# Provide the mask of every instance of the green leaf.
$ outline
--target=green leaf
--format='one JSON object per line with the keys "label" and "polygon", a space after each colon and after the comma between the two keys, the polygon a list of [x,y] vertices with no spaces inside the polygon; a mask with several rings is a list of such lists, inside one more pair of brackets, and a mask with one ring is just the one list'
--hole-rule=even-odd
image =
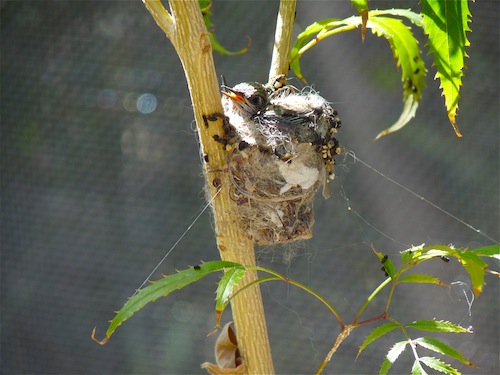
{"label": "green leaf", "polygon": [[242,266],[229,269],[221,278],[218,284],[216,295],[216,324],[219,328],[220,324],[220,318],[229,301],[233,294],[233,291],[236,286],[244,276],[247,270]]}
{"label": "green leaf", "polygon": [[437,68],[436,78],[440,79],[440,87],[445,98],[445,104],[448,114],[449,119],[457,135],[461,137],[456,121],[456,114],[458,107],[459,94],[462,83],[463,69],[465,65],[464,60],[467,55],[464,49],[470,45],[465,32],[470,31],[469,25],[471,14],[468,8],[468,0],[443,1],[429,0],[422,0],[422,14],[424,21],[424,31],[428,36],[428,45],[431,53],[433,54],[434,62]]}
{"label": "green leaf", "polygon": [[399,17],[404,17],[411,21],[414,24],[419,27],[423,27],[423,20],[422,16],[408,9],[393,8],[393,9],[378,10],[374,10],[370,12],[370,16],[374,16],[387,15]]}
{"label": "green leaf", "polygon": [[209,36],[213,50],[223,55],[238,55],[246,53],[249,49],[252,43],[252,39],[248,38],[248,42],[246,46],[240,50],[236,51],[230,51],[228,50],[220,44],[216,38],[214,33],[212,31]]}
{"label": "green leaf", "polygon": [[491,257],[500,260],[500,245],[489,245],[491,246],[487,246],[471,250],[469,251],[473,251],[476,255],[480,256]]}
{"label": "green leaf", "polygon": [[394,363],[405,349],[405,348],[408,343],[407,341],[402,341],[394,344],[387,354],[381,367],[380,374],[387,374],[387,373]]}
{"label": "green leaf", "polygon": [[428,375],[422,367],[418,359],[416,359],[412,367],[411,374],[412,375]]}
{"label": "green leaf", "polygon": [[468,273],[473,287],[474,294],[477,296],[482,292],[484,281],[485,269],[489,266],[473,251],[469,251],[466,249],[462,250],[457,250],[456,255]]}
{"label": "green leaf", "polygon": [[390,278],[394,278],[396,270],[394,263],[389,259],[387,259],[387,261],[383,263],[383,267]]}
{"label": "green leaf", "polygon": [[[317,43],[316,40],[319,40],[320,31],[323,34],[335,27],[338,27],[346,24],[345,21],[335,18],[330,18],[328,19],[322,20],[315,22],[307,27],[303,32],[298,35],[295,43],[291,50],[290,62],[291,61],[290,67],[298,78],[305,81],[305,80],[301,72],[300,58],[303,53],[311,47],[304,49],[306,45],[310,44],[311,46]],[[358,17],[350,17],[354,19]],[[356,28],[357,26],[352,27]]]}
{"label": "green leaf", "polygon": [[[366,27],[371,28],[373,33],[387,39],[392,49],[396,64],[402,71],[403,93],[404,107],[399,119],[390,127],[379,134],[376,139],[399,129],[405,125],[415,116],[425,83],[426,68],[420,54],[417,41],[407,26],[399,19],[392,16],[402,16],[407,18],[417,25],[422,25],[422,18],[409,10],[397,9],[383,11],[368,11]],[[316,22],[309,26],[298,37],[291,51],[291,67],[298,78],[304,80],[300,65],[300,57],[308,50],[326,37],[354,29],[363,24],[363,16],[354,16],[341,20],[331,18]]]}
{"label": "green leaf", "polygon": [[381,375],[386,375],[390,369],[392,367],[393,363],[389,361],[390,360],[386,357],[385,357],[380,370],[379,373]]}
{"label": "green leaf", "polygon": [[399,283],[403,282],[414,283],[424,283],[435,284],[443,286],[447,286],[437,278],[429,275],[421,274],[410,274],[398,279]]}
{"label": "green leaf", "polygon": [[472,284],[474,293],[476,296],[481,293],[484,285],[484,280],[485,270],[489,265],[480,258],[481,255],[497,258],[500,257],[498,245],[494,245],[480,248],[476,250],[461,249],[457,249],[451,246],[440,245],[436,245],[425,247],[422,245],[417,247],[413,247],[402,252],[401,258],[404,265],[408,267],[416,265],[426,260],[441,257],[456,257],[464,267],[468,273]]}
{"label": "green leaf", "polygon": [[403,96],[404,104],[404,109],[399,119],[391,126],[378,134],[376,139],[400,129],[410,121],[415,116],[425,83],[426,68],[420,54],[418,43],[408,27],[401,20],[390,17],[370,17],[367,27],[371,28],[376,35],[385,37],[388,41],[392,49],[395,60],[397,60],[397,66],[402,68],[402,78],[404,90]]}
{"label": "green leaf", "polygon": [[380,252],[378,252],[372,245],[372,249],[379,259],[383,265],[382,270],[386,270],[385,271],[389,277],[393,278],[395,274],[396,270],[395,266],[391,259],[387,256],[389,255],[384,255]]}
{"label": "green leaf", "polygon": [[478,367],[468,360],[459,352],[455,349],[440,341],[436,339],[429,337],[423,337],[413,340],[413,342],[423,347],[441,354],[449,356],[467,365],[476,368]]}
{"label": "green leaf", "polygon": [[388,323],[374,329],[365,339],[359,349],[357,356],[359,356],[364,349],[371,343],[382,336],[388,333],[397,328],[402,327],[398,324],[392,323]]}
{"label": "green leaf", "polygon": [[461,373],[457,370],[448,364],[447,364],[436,358],[432,357],[420,357],[420,362],[424,363],[424,364],[433,369],[441,372],[446,374],[455,375],[460,375]]}
{"label": "green leaf", "polygon": [[221,54],[226,55],[237,55],[242,54],[247,52],[252,42],[250,38],[247,46],[242,49],[238,51],[229,51],[219,43],[215,36],[214,30],[215,26],[211,20],[212,12],[211,13],[212,0],[199,0],[199,3],[205,25],[210,33],[209,37],[213,50]]}
{"label": "green leaf", "polygon": [[355,7],[360,14],[369,9],[368,6],[368,0],[351,0],[351,4]]}
{"label": "green leaf", "polygon": [[405,326],[408,328],[414,328],[419,330],[439,332],[444,332],[465,333],[470,333],[467,329],[461,326],[452,323],[448,321],[424,320],[417,320]]}
{"label": "green leaf", "polygon": [[372,249],[375,254],[378,258],[382,264],[382,270],[386,272],[388,276],[392,279],[396,273],[396,267],[391,259],[388,255],[385,255],[375,249],[375,248],[372,244]]}
{"label": "green leaf", "polygon": [[[241,268],[242,266],[236,263],[223,261],[212,261],[180,271],[175,274],[167,276],[157,281],[151,282],[152,284],[140,290],[132,297],[128,301],[117,313],[110,323],[104,339],[98,342],[101,344],[105,344],[117,328],[124,322],[149,303],[154,301],[161,297],[169,295],[173,291],[181,289],[190,284],[214,272],[221,271],[230,268]],[[95,332],[94,328],[93,337]]]}

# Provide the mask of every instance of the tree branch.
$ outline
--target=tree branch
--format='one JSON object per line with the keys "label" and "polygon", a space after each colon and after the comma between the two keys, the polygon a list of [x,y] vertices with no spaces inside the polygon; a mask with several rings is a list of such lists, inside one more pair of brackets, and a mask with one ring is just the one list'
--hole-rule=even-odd
{"label": "tree branch", "polygon": [[159,0],[143,0],[143,2],[155,21],[156,21],[158,25],[166,34],[167,38],[172,39],[174,31],[175,26],[174,21],[171,16]]}
{"label": "tree branch", "polygon": [[[246,265],[255,265],[254,244],[235,221],[237,206],[230,196],[229,189],[231,182],[227,172],[226,155],[220,143],[214,142],[213,135],[223,136],[222,119],[206,122],[207,116],[223,113],[210,40],[197,1],[177,0],[170,0],[171,16],[157,0],[143,0],[153,17],[171,41],[182,63],[187,81],[199,134],[201,151],[207,161],[204,166],[207,185],[207,189],[214,198],[212,206],[214,218],[216,237],[221,258],[227,261],[237,262]],[[247,374],[273,374],[274,372],[261,295],[259,286],[252,286],[236,296],[231,301],[233,317],[237,333],[238,347],[245,361]],[[244,279],[239,283],[242,286],[256,279],[257,275],[256,271],[248,270]]]}
{"label": "tree branch", "polygon": [[274,78],[282,74],[287,74],[289,69],[289,61],[295,15],[296,4],[296,0],[281,0],[277,21],[274,46],[269,76],[269,83],[272,83]]}

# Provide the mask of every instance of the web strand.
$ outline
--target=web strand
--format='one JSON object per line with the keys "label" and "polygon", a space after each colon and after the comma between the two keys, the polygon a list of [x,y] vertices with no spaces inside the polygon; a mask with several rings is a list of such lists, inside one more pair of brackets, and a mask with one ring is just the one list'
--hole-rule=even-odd
{"label": "web strand", "polygon": [[392,183],[406,191],[415,197],[421,200],[465,226],[487,239],[498,245],[499,242],[487,234],[461,219],[442,208],[418,194],[401,184],[391,178],[378,170],[357,157],[353,151],[348,150],[347,154],[353,158],[354,162],[358,162],[382,177],[386,179]]}
{"label": "web strand", "polygon": [[219,188],[212,198],[205,205],[199,212],[191,223],[185,230],[182,234],[171,247],[168,251],[158,263],[151,272],[142,283],[136,291],[132,296],[132,297],[136,295],[139,291],[148,281],[161,265],[170,254],[177,246],[191,229],[193,226],[201,216],[210,206],[219,193],[220,193],[221,189]]}

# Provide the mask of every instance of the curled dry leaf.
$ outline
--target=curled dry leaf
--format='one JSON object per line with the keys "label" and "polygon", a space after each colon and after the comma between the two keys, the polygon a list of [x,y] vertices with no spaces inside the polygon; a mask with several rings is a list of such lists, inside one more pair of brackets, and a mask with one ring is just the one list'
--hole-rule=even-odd
{"label": "curled dry leaf", "polygon": [[211,375],[236,374],[244,374],[245,368],[245,364],[243,359],[240,354],[237,343],[236,335],[234,331],[231,327],[232,322],[229,322],[224,326],[215,343],[215,355],[217,364],[213,364],[208,362],[201,364],[201,368],[206,369]]}

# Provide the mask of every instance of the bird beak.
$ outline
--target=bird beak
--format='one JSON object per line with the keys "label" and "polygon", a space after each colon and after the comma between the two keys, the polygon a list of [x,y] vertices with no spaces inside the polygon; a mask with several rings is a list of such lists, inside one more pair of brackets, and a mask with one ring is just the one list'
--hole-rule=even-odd
{"label": "bird beak", "polygon": [[222,88],[222,94],[226,96],[235,101],[240,102],[245,102],[245,97],[241,94],[235,91],[228,87],[223,85]]}

